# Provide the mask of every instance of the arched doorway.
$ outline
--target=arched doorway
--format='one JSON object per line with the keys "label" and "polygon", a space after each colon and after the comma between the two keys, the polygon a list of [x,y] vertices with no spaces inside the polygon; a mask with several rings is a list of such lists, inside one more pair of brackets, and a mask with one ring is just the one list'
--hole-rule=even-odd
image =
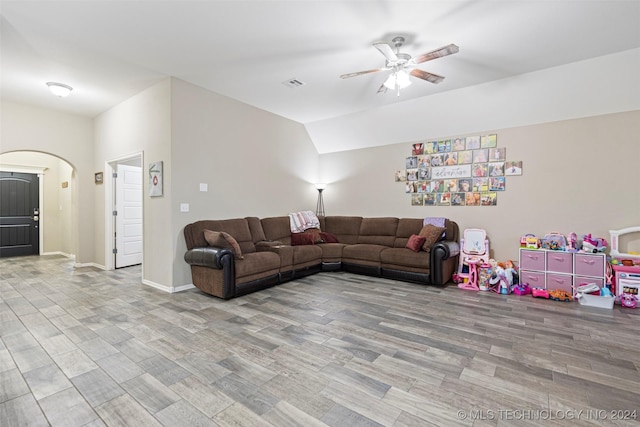
{"label": "arched doorway", "polygon": [[[6,251],[7,256],[32,254],[36,255],[49,254],[61,254],[72,258],[76,255],[78,234],[76,226],[77,208],[76,202],[77,196],[75,177],[76,173],[75,168],[69,162],[52,154],[33,151],[14,151],[0,154],[0,169],[5,175],[12,175],[37,176],[38,190],[36,208],[29,207],[33,222],[36,226],[37,234],[33,237],[37,239],[37,249],[30,253],[12,250]],[[13,203],[9,198],[5,198],[2,203]],[[3,236],[2,247],[6,243]]]}

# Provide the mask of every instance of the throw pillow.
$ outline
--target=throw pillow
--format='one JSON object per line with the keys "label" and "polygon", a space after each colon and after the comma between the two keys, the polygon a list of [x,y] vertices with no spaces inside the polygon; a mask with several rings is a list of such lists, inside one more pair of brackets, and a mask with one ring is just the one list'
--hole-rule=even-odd
{"label": "throw pillow", "polygon": [[291,244],[292,246],[301,245],[314,245],[315,243],[315,235],[310,233],[306,233],[302,232],[303,233],[292,233],[291,236]]}
{"label": "throw pillow", "polygon": [[319,232],[320,236],[324,242],[325,243],[339,243],[337,238],[334,234],[326,232]]}
{"label": "throw pillow", "polygon": [[425,242],[426,238],[418,235],[412,234],[414,235],[411,235],[405,247],[415,252],[419,252],[422,248]]}
{"label": "throw pillow", "polygon": [[420,236],[425,237],[425,241],[423,245],[423,250],[428,250],[437,242],[441,239],[446,229],[445,227],[440,227],[428,224],[423,227],[419,233]]}
{"label": "throw pillow", "polygon": [[237,241],[232,236],[225,232],[221,232],[209,230],[205,230],[204,235],[207,242],[210,246],[232,249],[236,258],[240,259],[244,259],[239,245]]}
{"label": "throw pillow", "polygon": [[314,240],[314,244],[323,243],[324,243],[324,241],[321,236],[320,233],[320,229],[316,228],[312,228],[305,230],[303,233],[312,235]]}

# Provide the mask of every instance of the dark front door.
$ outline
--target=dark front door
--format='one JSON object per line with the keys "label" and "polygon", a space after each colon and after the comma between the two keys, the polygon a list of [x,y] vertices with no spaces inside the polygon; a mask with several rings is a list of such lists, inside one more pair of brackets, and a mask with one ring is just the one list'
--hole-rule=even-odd
{"label": "dark front door", "polygon": [[0,172],[0,257],[4,257],[28,255],[39,255],[39,177],[35,174],[8,172]]}

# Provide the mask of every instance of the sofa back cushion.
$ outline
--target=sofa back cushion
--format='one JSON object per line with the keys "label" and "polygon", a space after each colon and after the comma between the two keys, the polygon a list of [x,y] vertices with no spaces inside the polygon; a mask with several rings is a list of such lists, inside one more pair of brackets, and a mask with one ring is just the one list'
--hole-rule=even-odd
{"label": "sofa back cushion", "polygon": [[204,230],[221,231],[226,232],[237,241],[242,253],[251,253],[256,251],[255,245],[250,230],[248,221],[242,217],[237,219],[213,220],[202,220],[186,225],[184,231],[187,249],[191,249],[195,247],[204,247],[208,245],[204,235]]}
{"label": "sofa back cushion", "polygon": [[270,217],[261,219],[262,228],[264,232],[265,240],[272,241],[279,241],[287,245],[291,244],[291,228],[289,216],[281,216],[277,217]]}
{"label": "sofa back cushion", "polygon": [[381,217],[377,218],[363,218],[361,225],[357,243],[364,244],[374,244],[393,247],[395,242],[399,219],[390,217]]}
{"label": "sofa back cushion", "polygon": [[327,216],[325,217],[320,217],[321,231],[333,234],[337,239],[339,243],[352,244],[358,243],[358,236],[363,218],[355,216]]}
{"label": "sofa back cushion", "polygon": [[406,246],[409,239],[411,235],[418,235],[423,226],[423,220],[414,218],[399,218],[398,223],[394,244],[393,246],[397,248],[403,248]]}

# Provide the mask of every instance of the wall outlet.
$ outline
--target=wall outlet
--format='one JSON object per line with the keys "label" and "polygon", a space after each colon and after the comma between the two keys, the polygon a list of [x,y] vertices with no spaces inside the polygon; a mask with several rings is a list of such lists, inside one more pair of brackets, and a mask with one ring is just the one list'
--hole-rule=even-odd
{"label": "wall outlet", "polygon": [[181,203],[180,206],[180,212],[189,212],[189,204],[187,203]]}

